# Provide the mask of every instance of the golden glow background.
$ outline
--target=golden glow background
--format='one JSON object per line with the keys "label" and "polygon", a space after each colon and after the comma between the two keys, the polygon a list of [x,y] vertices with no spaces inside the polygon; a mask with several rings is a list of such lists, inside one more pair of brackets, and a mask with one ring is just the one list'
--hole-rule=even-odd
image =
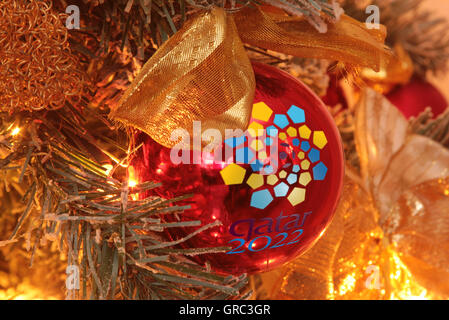
{"label": "golden glow background", "polygon": [[[437,16],[446,17],[444,18],[449,19],[449,0],[423,0],[423,9],[430,9],[434,11]],[[431,78],[433,84],[440,89],[445,96],[449,102],[449,73],[445,74],[441,74],[440,76]]]}

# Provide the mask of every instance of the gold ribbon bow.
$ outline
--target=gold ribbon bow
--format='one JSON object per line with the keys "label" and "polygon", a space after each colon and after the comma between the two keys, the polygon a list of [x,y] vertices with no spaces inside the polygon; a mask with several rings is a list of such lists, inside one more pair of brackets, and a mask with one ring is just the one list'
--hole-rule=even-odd
{"label": "gold ribbon bow", "polygon": [[210,128],[219,129],[224,136],[224,129],[240,129],[245,131],[250,117],[255,88],[255,80],[250,61],[246,54],[242,41],[260,47],[298,56],[331,59],[378,70],[382,59],[389,55],[383,44],[386,35],[384,27],[379,30],[369,30],[361,23],[346,16],[342,17],[340,21],[330,26],[327,33],[323,34],[315,30],[305,19],[298,17],[292,18],[278,12],[257,7],[247,7],[234,14],[227,14],[223,8],[214,8],[190,20],[173,36],[161,46],[158,50],[147,62],[111,113],[112,118],[137,128],[145,132],[162,145],[170,148],[178,142],[171,140],[172,131],[179,128],[185,129],[192,135],[192,121],[201,121],[203,131]]}

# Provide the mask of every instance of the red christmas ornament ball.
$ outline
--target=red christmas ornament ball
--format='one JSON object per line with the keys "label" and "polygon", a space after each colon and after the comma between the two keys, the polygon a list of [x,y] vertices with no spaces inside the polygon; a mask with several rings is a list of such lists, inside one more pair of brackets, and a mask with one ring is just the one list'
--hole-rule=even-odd
{"label": "red christmas ornament ball", "polygon": [[387,94],[386,96],[390,101],[393,104],[401,111],[406,118],[416,117],[425,110],[425,108],[430,107],[434,116],[437,117],[445,111],[448,105],[444,96],[431,84],[418,76],[414,76],[409,83],[397,87]]}
{"label": "red christmas ornament ball", "polygon": [[[180,245],[185,248],[230,247],[224,252],[193,256],[194,260],[200,263],[209,262],[214,271],[232,274],[253,273],[272,269],[302,254],[318,240],[330,223],[341,193],[344,170],[342,146],[339,133],[329,112],[319,98],[302,83],[281,70],[263,64],[253,63],[257,89],[247,135],[224,140],[221,150],[230,150],[231,158],[223,151],[222,161],[203,161],[214,157],[205,154],[200,164],[174,164],[170,156],[171,150],[162,146],[144,134],[137,136],[137,143],[143,142],[142,148],[132,163],[139,181],[160,181],[164,186],[151,192],[165,198],[170,198],[191,193],[194,197],[185,202],[192,207],[179,215],[181,220],[200,220],[202,226],[218,221],[221,225],[205,230]],[[165,231],[171,240],[181,239],[200,227],[170,228]],[[174,221],[174,216],[165,215],[169,221]],[[260,131],[250,131],[262,128],[263,135],[259,136]],[[189,152],[190,159],[193,163],[193,152]]]}

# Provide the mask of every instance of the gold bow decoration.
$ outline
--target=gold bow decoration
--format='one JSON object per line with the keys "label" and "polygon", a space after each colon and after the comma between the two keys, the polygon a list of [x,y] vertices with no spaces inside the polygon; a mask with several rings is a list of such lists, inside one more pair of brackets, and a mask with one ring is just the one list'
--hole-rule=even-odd
{"label": "gold bow decoration", "polygon": [[303,57],[325,58],[363,67],[368,67],[378,71],[382,60],[388,59],[389,53],[384,44],[386,33],[383,27],[379,30],[368,30],[364,24],[345,16],[329,27],[327,33],[319,33],[302,17],[290,17],[270,7],[246,7],[236,13],[227,13],[224,9],[216,7],[201,14],[188,21],[177,33],[164,43],[148,61],[121,99],[117,107],[111,109],[111,118],[144,131],[160,144],[170,148],[176,144],[170,137],[174,129],[182,128],[192,134],[192,121],[201,121],[203,130],[211,128],[219,129],[224,134],[224,129],[237,129],[246,130],[251,111],[255,88],[255,80],[250,61],[245,52],[243,42],[263,48]]}
{"label": "gold bow decoration", "polygon": [[356,146],[360,161],[361,177],[346,181],[342,198],[334,219],[327,231],[317,244],[302,256],[280,269],[261,276],[262,286],[258,287],[259,298],[310,299],[400,299],[449,298],[449,150],[431,139],[411,132],[409,124],[402,114],[385,97],[368,88],[363,94],[356,110],[355,129]]}

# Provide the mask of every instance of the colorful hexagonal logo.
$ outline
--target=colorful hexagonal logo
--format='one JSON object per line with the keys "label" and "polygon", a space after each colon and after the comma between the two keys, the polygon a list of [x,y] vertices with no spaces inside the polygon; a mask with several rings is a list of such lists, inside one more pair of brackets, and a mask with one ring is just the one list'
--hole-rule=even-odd
{"label": "colorful hexagonal logo", "polygon": [[[311,130],[312,126],[307,124],[307,115],[301,107],[292,104],[285,114],[275,114],[268,104],[260,102],[253,105],[252,116],[253,120],[244,136],[225,140],[226,144],[235,149],[235,156],[237,163],[230,163],[220,171],[223,181],[227,185],[232,185],[246,183],[253,191],[249,205],[260,210],[267,208],[276,198],[286,198],[293,207],[305,201],[307,194],[306,188],[311,184],[325,180],[328,169],[321,159],[321,153],[325,149],[328,142],[323,130]],[[279,146],[274,151],[278,152],[278,159],[283,165],[278,167],[279,163],[269,163],[273,159],[267,156],[266,147],[273,147],[273,145]]]}

